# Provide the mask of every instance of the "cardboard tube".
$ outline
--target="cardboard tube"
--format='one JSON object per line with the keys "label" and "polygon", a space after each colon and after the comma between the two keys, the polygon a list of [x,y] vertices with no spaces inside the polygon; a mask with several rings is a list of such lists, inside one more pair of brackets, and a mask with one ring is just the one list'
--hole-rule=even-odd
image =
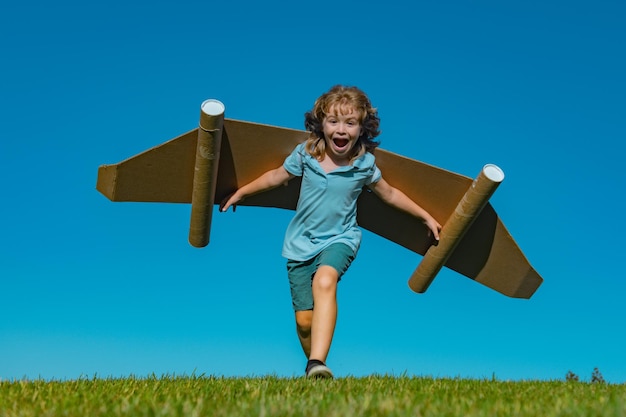
{"label": "cardboard tube", "polygon": [[494,164],[486,164],[461,200],[453,213],[442,228],[438,245],[430,247],[409,280],[408,285],[414,292],[421,293],[425,292],[463,237],[466,232],[485,206],[490,198],[504,178],[504,172]]}
{"label": "cardboard tube", "polygon": [[204,247],[209,243],[210,229],[217,179],[218,167],[224,117],[225,106],[218,100],[209,99],[203,102],[201,106],[200,120],[198,132],[192,194],[192,203],[189,236],[189,243],[195,247]]}

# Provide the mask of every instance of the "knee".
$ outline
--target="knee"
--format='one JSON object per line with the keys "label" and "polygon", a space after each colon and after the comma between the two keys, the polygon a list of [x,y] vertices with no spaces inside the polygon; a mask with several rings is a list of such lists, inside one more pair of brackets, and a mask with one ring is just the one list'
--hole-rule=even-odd
{"label": "knee", "polygon": [[312,325],[312,311],[299,311],[296,315],[296,323],[298,332],[302,334],[306,334],[310,333]]}
{"label": "knee", "polygon": [[335,269],[330,267],[321,267],[317,272],[314,277],[312,284],[316,292],[335,293],[338,281],[338,277],[337,273]]}

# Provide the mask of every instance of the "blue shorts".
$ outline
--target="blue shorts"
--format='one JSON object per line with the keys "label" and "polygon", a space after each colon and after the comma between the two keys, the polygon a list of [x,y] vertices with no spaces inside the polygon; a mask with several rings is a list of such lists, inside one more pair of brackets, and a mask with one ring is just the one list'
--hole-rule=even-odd
{"label": "blue shorts", "polygon": [[291,291],[293,307],[295,311],[312,310],[313,306],[312,280],[318,268],[323,265],[330,266],[334,268],[338,273],[339,281],[354,259],[355,255],[353,249],[347,245],[342,243],[332,244],[312,259],[305,261],[300,261],[288,260],[287,264],[287,268]]}

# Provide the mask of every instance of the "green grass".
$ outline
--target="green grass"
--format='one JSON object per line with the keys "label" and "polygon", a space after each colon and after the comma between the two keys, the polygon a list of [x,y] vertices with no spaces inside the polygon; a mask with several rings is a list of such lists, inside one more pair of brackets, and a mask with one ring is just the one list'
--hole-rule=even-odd
{"label": "green grass", "polygon": [[91,416],[325,416],[438,416],[533,416],[626,416],[626,385],[564,381],[529,381],[509,382],[493,380],[441,379],[422,377],[389,376],[351,377],[314,381],[298,378],[261,377],[257,378],[181,377],[165,377],[105,379],[96,378],[65,381],[0,381],[0,416]]}

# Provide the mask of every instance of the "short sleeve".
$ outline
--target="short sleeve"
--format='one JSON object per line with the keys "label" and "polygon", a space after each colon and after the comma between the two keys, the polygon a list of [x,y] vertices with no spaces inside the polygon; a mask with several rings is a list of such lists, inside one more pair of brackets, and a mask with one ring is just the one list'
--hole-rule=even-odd
{"label": "short sleeve", "polygon": [[371,176],[369,178],[366,185],[371,185],[369,184],[377,183],[382,178],[382,174],[379,168],[374,163],[373,167],[372,171],[373,171]]}
{"label": "short sleeve", "polygon": [[297,176],[303,176],[303,157],[302,152],[304,152],[304,144],[299,144],[285,160],[282,166],[291,174]]}
{"label": "short sleeve", "polygon": [[354,162],[355,167],[362,172],[364,184],[369,186],[371,184],[378,182],[382,178],[382,174],[380,170],[376,165],[375,156],[371,153],[367,152],[364,155]]}

